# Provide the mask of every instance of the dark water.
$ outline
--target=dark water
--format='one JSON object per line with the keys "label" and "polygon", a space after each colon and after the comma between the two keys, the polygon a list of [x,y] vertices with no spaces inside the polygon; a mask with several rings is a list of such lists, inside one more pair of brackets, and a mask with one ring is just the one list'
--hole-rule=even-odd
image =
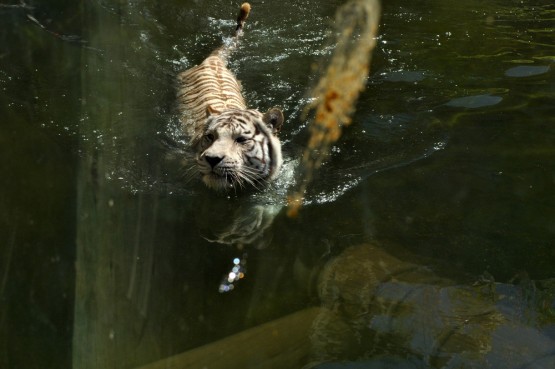
{"label": "dark water", "polygon": [[[230,65],[241,81],[250,107],[282,106],[287,119],[282,135],[287,162],[282,180],[262,194],[214,195],[196,182],[184,183],[179,158],[180,138],[174,103],[176,73],[200,62],[230,32],[238,3],[207,1],[99,1],[30,3],[28,7],[0,5],[0,279],[0,368],[135,368],[154,363],[147,368],[299,368],[304,366],[326,368],[555,368],[555,6],[549,1],[385,1],[368,87],[360,99],[355,117],[307,192],[307,204],[296,219],[286,218],[282,207],[296,161],[307,138],[307,122],[301,115],[309,88],[318,80],[317,65],[334,49],[325,41],[340,1],[252,2],[253,10],[241,45]],[[240,281],[225,282],[236,264],[245,275]]]}

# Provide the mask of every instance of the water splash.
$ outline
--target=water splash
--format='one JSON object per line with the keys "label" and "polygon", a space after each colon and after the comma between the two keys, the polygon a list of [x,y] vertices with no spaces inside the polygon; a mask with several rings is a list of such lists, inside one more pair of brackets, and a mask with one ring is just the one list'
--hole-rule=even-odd
{"label": "water splash", "polygon": [[288,215],[292,217],[296,216],[303,201],[303,197],[308,184],[312,179],[314,170],[318,168],[329,152],[331,145],[337,141],[341,135],[342,127],[351,124],[351,117],[354,111],[354,107],[359,95],[364,88],[369,71],[372,51],[376,44],[375,40],[379,23],[380,7],[378,0],[352,0],[340,8],[336,15],[336,37],[333,43],[337,45],[323,76],[311,94],[316,99],[306,109],[310,112],[315,111],[315,116],[310,128],[310,138],[303,155],[297,189],[288,196]]}
{"label": "water splash", "polygon": [[239,258],[237,257],[233,259],[233,266],[229,273],[228,273],[223,277],[219,287],[219,292],[224,293],[233,291],[235,287],[235,283],[244,278],[246,273],[246,266],[247,254],[246,252]]}

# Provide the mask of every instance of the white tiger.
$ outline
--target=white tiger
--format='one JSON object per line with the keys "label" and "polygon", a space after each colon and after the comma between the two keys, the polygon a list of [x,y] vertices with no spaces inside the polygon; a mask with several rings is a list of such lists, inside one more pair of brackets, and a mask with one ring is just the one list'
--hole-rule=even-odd
{"label": "white tiger", "polygon": [[281,144],[277,136],[285,119],[280,109],[272,108],[264,114],[255,109],[248,109],[241,93],[241,88],[233,73],[226,67],[228,55],[235,47],[251,8],[247,2],[241,5],[234,38],[232,42],[217,49],[199,65],[178,74],[179,87],[178,100],[182,124],[185,134],[189,139],[195,154],[195,161],[204,183],[210,188],[217,190],[225,190],[249,187],[259,188],[276,177],[282,164]]}

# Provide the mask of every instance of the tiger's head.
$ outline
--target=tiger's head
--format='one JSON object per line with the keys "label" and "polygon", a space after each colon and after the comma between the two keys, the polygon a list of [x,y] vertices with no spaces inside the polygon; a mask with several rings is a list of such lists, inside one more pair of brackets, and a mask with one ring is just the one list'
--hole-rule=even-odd
{"label": "tiger's head", "polygon": [[280,130],[284,120],[281,110],[274,108],[263,114],[256,110],[227,110],[221,113],[208,110],[208,116],[203,133],[194,146],[196,155],[196,160],[203,182],[210,188],[221,191],[249,187],[259,188],[276,176],[282,164],[281,145],[277,135]]}

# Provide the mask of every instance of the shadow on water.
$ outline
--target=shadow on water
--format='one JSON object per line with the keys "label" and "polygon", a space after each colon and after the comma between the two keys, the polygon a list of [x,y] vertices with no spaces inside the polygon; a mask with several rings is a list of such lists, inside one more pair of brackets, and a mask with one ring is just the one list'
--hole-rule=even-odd
{"label": "shadow on water", "polygon": [[282,135],[286,157],[285,176],[262,194],[215,195],[196,183],[183,184],[178,151],[169,152],[167,142],[179,148],[182,140],[174,107],[176,73],[200,62],[234,26],[235,5],[193,1],[98,1],[0,5],[0,79],[0,194],[0,368],[201,368],[206,367],[301,368],[429,368],[551,368],[555,366],[555,288],[553,281],[555,218],[554,99],[552,4],[544,2],[429,2],[424,4],[395,0],[383,4],[381,24],[369,79],[350,127],[333,147],[306,193],[306,205],[295,220],[287,218],[281,208],[308,134],[307,121],[301,117],[309,87],[318,83],[313,63],[330,55],[334,47],[326,44],[331,21],[341,2],[255,3],[242,43],[230,64],[242,83],[248,104],[263,109],[279,104],[287,116]]}

